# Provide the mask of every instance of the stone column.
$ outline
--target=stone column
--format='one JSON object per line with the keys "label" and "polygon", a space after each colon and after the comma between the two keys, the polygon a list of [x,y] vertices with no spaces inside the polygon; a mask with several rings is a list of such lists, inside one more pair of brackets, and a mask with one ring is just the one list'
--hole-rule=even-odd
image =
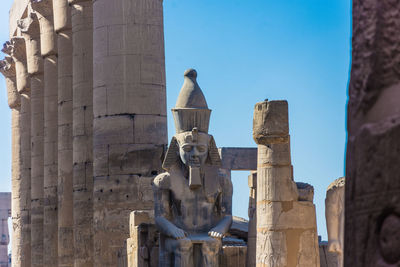
{"label": "stone column", "polygon": [[19,202],[20,196],[21,183],[22,175],[21,171],[22,167],[21,140],[20,117],[20,112],[21,104],[20,95],[17,90],[15,67],[15,63],[11,57],[6,57],[5,60],[0,61],[0,72],[5,76],[8,99],[8,103],[11,110],[11,116],[12,150],[11,148],[12,156],[12,181],[11,179],[12,187],[12,220],[13,224],[12,239],[13,239],[12,254],[13,266],[27,266],[21,264],[24,262],[22,253],[24,250],[22,235],[22,227],[21,206]]}
{"label": "stone column", "polygon": [[44,205],[43,235],[43,266],[53,267],[57,265],[58,257],[58,221],[57,212],[58,197],[57,193],[58,177],[58,96],[58,81],[57,58],[57,42],[53,22],[53,6],[51,0],[31,0],[32,6],[38,16],[40,28],[41,46],[41,54],[43,58],[44,72],[44,88],[43,92],[44,104],[44,176],[43,207]]}
{"label": "stone column", "polygon": [[343,267],[343,258],[344,236],[344,200],[345,182],[345,178],[343,177],[338,179],[337,179],[329,185],[326,193],[325,206],[325,213],[327,229],[328,237],[328,251],[331,253],[337,254],[336,256],[338,263],[338,267]]}
{"label": "stone column", "polygon": [[30,229],[29,225],[30,219],[30,182],[31,178],[30,171],[31,166],[30,155],[30,80],[28,75],[27,60],[27,51],[25,41],[23,37],[12,37],[10,49],[6,46],[3,50],[11,55],[15,63],[16,75],[16,80],[17,90],[20,95],[19,126],[18,133],[20,140],[20,145],[18,153],[20,153],[20,174],[19,179],[13,180],[12,189],[12,202],[13,204],[12,215],[14,231],[13,240],[13,247],[16,251],[13,255],[15,266],[26,266],[30,260]]}
{"label": "stone column", "polygon": [[320,262],[318,249],[318,238],[316,230],[316,223],[315,208],[311,199],[299,197],[297,187],[293,180],[290,151],[290,143],[288,119],[288,105],[286,101],[265,101],[256,104],[254,113],[253,130],[253,137],[258,146],[257,189],[257,235],[256,262],[257,266],[280,267],[320,267]]}
{"label": "stone column", "polygon": [[53,0],[54,20],[54,27],[57,34],[58,54],[58,190],[58,267],[72,267],[74,264],[73,227],[73,174],[73,163],[72,142],[73,138],[72,133],[72,48],[71,8],[68,4],[68,0]]}
{"label": "stone column", "polygon": [[[93,79],[93,99],[94,123],[93,127],[94,189],[94,252],[95,266],[125,266],[125,241],[129,236],[129,215],[132,210],[153,210],[153,198],[150,184],[154,176],[161,172],[161,159],[167,142],[164,49],[162,0],[141,0],[123,1],[96,0],[93,4],[93,26],[94,30],[93,41],[93,60],[94,64]],[[142,193],[149,189],[150,193]]]}
{"label": "stone column", "polygon": [[31,261],[25,266],[42,266],[43,248],[43,137],[43,62],[40,50],[40,31],[38,18],[29,6],[27,18],[18,21],[18,26],[24,39],[26,44],[28,73],[30,77],[31,97],[31,119],[29,123],[31,130],[30,134],[31,146],[31,150],[30,154],[31,162],[31,219],[30,223],[31,233],[31,246],[30,251]]}
{"label": "stone column", "polygon": [[246,266],[251,267],[256,267],[256,249],[257,227],[257,211],[256,207],[257,197],[257,172],[252,172],[248,177],[248,183],[250,191],[249,194],[249,203],[248,212],[249,220],[247,248],[247,253]]}
{"label": "stone column", "polygon": [[70,0],[71,8],[73,51],[73,186],[74,236],[75,258],[75,267],[89,267],[93,266],[93,153],[93,78],[93,18],[92,1],[82,1]]}
{"label": "stone column", "polygon": [[[10,217],[11,209],[11,193],[9,192],[1,192],[0,195],[0,215],[1,227],[0,232],[1,230],[0,252],[0,266],[9,267],[8,245],[10,240],[9,238],[8,223],[8,218]],[[2,72],[1,68],[3,67],[2,63],[0,63],[0,72]]]}
{"label": "stone column", "polygon": [[348,267],[391,266],[400,266],[400,203],[399,199],[400,191],[399,162],[400,140],[400,76],[397,70],[400,60],[398,47],[400,40],[398,26],[400,22],[399,1],[381,1],[377,0],[367,1],[354,0],[353,5],[352,63],[349,87],[348,118],[347,122],[348,136],[346,163],[345,209],[345,239],[344,266]]}

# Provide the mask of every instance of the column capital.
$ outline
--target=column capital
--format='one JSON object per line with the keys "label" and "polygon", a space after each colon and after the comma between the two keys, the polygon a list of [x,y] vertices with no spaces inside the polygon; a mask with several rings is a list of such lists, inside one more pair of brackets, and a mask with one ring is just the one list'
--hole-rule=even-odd
{"label": "column capital", "polygon": [[13,59],[9,56],[6,56],[4,60],[0,60],[0,72],[4,75],[6,79],[8,103],[10,109],[14,109],[19,110],[21,105],[20,95],[17,90],[16,83],[16,76],[15,63]]}
{"label": "column capital", "polygon": [[26,50],[25,39],[22,37],[12,37],[10,41],[6,41],[3,45],[3,47],[2,52],[9,55],[16,61],[26,62]]}
{"label": "column capital", "polygon": [[33,10],[38,13],[38,16],[48,17],[53,15],[53,7],[52,0],[30,0],[30,3]]}
{"label": "column capital", "polygon": [[288,111],[288,105],[287,101],[283,100],[275,101],[270,101],[266,100],[256,104],[254,109],[253,126],[253,138],[257,145],[264,145],[276,143],[285,143],[289,142],[289,134]]}
{"label": "column capital", "polygon": [[28,73],[32,75],[38,74],[43,72],[43,61],[41,53],[41,46],[40,27],[38,18],[36,13],[29,6],[27,18],[22,19],[18,20],[17,24],[21,32],[21,34],[25,39],[26,44],[27,68]]}
{"label": "column capital", "polygon": [[11,56],[7,56],[2,60],[0,60],[0,72],[7,78],[11,78],[11,79],[16,77],[15,64]]}
{"label": "column capital", "polygon": [[29,8],[27,17],[23,19],[19,19],[17,22],[17,26],[20,30],[23,36],[28,36],[31,38],[39,38],[40,36],[40,27],[37,15],[36,11],[35,13],[31,8]]}

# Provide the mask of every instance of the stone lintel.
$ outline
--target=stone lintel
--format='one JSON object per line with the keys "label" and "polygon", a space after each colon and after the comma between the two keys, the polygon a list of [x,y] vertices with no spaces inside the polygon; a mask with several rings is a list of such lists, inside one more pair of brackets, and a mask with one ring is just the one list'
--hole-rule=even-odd
{"label": "stone lintel", "polygon": [[257,170],[257,148],[250,148],[228,147],[223,147],[218,149],[222,162],[222,167],[220,167],[224,169],[235,170]]}

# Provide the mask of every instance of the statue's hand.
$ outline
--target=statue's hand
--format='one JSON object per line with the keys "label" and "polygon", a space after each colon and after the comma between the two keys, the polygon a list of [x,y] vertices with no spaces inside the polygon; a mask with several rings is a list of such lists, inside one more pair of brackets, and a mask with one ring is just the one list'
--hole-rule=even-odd
{"label": "statue's hand", "polygon": [[186,238],[187,234],[185,231],[177,227],[175,227],[171,232],[171,236],[176,239],[181,239]]}
{"label": "statue's hand", "polygon": [[209,236],[214,238],[221,239],[223,238],[223,234],[219,232],[214,229],[211,229],[208,233]]}

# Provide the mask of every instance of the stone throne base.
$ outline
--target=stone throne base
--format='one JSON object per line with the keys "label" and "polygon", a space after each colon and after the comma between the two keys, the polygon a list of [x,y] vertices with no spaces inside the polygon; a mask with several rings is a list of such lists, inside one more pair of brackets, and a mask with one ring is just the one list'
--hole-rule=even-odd
{"label": "stone throne base", "polygon": [[[153,211],[133,211],[130,216],[130,236],[127,240],[128,267],[159,267],[159,246],[160,242],[159,237],[159,233],[154,223],[154,215]],[[220,267],[246,267],[247,244],[246,243],[247,239],[245,229],[244,222],[236,222],[237,227],[232,227],[231,235],[224,238],[222,245],[222,252],[219,257]],[[194,250],[194,262],[200,262],[196,259],[201,259],[201,249],[195,245]]]}

